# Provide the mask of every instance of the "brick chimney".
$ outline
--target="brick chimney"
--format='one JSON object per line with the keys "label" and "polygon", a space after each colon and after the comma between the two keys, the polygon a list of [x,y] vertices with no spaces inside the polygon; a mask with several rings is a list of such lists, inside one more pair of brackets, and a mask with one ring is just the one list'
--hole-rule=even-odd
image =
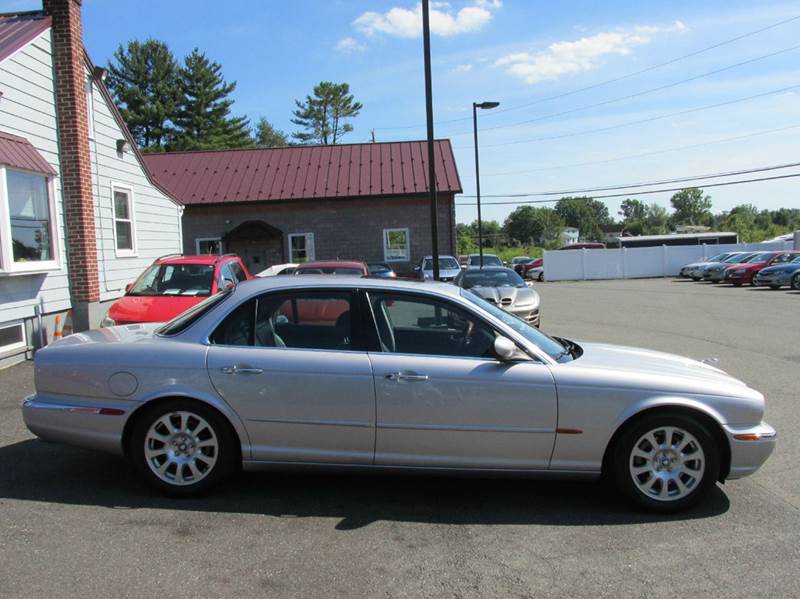
{"label": "brick chimney", "polygon": [[52,18],[52,41],[55,78],[56,106],[60,152],[61,182],[64,204],[68,267],[75,325],[76,329],[89,328],[89,305],[98,303],[100,298],[89,139],[88,110],[85,94],[87,76],[84,57],[81,15],[82,0],[43,0],[43,11]]}

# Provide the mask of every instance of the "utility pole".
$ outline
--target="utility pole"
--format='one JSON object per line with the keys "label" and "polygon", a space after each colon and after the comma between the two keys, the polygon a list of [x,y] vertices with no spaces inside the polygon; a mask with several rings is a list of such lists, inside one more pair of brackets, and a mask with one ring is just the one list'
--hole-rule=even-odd
{"label": "utility pole", "polygon": [[479,264],[482,269],[484,264],[483,257],[483,240],[482,225],[479,164],[478,134],[477,121],[477,108],[487,110],[499,107],[499,102],[490,101],[492,102],[483,102],[479,103],[473,102],[472,106],[473,110],[474,140],[476,183],[477,210],[478,228],[479,253],[480,259]]}
{"label": "utility pole", "polygon": [[429,0],[422,0],[423,39],[426,107],[427,133],[428,159],[428,176],[430,195],[431,227],[432,245],[433,280],[440,280],[438,233],[438,204],[437,200],[434,135],[431,64],[430,41]]}

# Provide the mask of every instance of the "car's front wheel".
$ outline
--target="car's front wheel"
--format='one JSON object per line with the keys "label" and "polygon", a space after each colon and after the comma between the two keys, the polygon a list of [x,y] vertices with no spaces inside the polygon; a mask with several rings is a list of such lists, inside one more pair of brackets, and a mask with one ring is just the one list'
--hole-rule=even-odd
{"label": "car's front wheel", "polygon": [[218,413],[200,403],[189,400],[171,400],[158,405],[144,413],[137,421],[132,432],[129,453],[137,469],[149,483],[164,492],[175,495],[190,495],[202,492],[219,482],[234,470],[237,454],[235,450],[235,436]]}
{"label": "car's front wheel", "polygon": [[644,417],[624,430],[615,447],[613,458],[614,477],[620,490],[638,504],[652,510],[663,512],[673,512],[691,507],[701,500],[714,486],[719,474],[719,451],[711,433],[696,420],[683,414],[663,412]]}
{"label": "car's front wheel", "polygon": [[796,290],[800,291],[800,272],[796,274],[795,274],[791,281],[791,289]]}

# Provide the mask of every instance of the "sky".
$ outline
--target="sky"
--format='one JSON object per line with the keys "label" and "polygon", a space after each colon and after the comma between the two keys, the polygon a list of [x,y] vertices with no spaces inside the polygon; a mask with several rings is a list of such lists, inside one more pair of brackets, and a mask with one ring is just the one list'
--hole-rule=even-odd
{"label": "sky", "polygon": [[[474,220],[475,170],[471,102],[499,101],[499,109],[478,112],[483,218],[503,221],[515,205],[491,203],[520,200],[493,195],[599,188],[797,162],[800,126],[800,19],[747,35],[800,15],[798,2],[721,0],[653,2],[606,0],[455,0],[431,3],[434,112],[437,138],[451,138],[464,191],[457,203],[458,222]],[[344,142],[368,142],[374,129],[378,141],[426,138],[420,7],[414,0],[226,0],[83,0],[85,45],[95,63],[105,65],[121,42],[151,37],[165,41],[179,58],[197,47],[222,66],[225,79],[236,81],[234,112],[255,121],[262,116],[287,133],[295,129],[290,121],[295,99],[302,98],[321,80],[347,82],[364,107]],[[747,202],[762,208],[800,207],[799,178],[708,189],[716,212]],[[0,0],[0,12],[39,9],[41,0]],[[668,206],[671,192],[630,196]],[[610,213],[616,217],[622,198],[607,198]],[[767,172],[766,176],[800,172],[797,167]]]}

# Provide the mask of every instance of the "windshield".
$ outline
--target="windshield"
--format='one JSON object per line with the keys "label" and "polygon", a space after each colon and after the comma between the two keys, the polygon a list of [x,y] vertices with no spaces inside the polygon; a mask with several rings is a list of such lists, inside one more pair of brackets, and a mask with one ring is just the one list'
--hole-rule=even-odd
{"label": "windshield", "polygon": [[758,253],[753,255],[743,262],[750,263],[754,263],[763,262],[767,261],[773,257],[773,253]]}
{"label": "windshield", "polygon": [[566,347],[556,340],[543,333],[523,320],[486,301],[470,291],[463,291],[463,297],[501,321],[520,334],[555,360],[561,362],[570,361],[574,358]]}
{"label": "windshield", "polygon": [[370,274],[383,273],[390,272],[391,270],[387,265],[383,264],[369,264],[368,267]]}
{"label": "windshield", "polygon": [[[455,270],[460,269],[460,267],[455,259],[451,257],[439,257],[439,270]],[[433,270],[433,262],[432,258],[426,258],[424,261],[423,270],[429,271]]]}
{"label": "windshield", "polygon": [[[488,254],[483,254],[483,266],[503,266],[502,262],[497,256]],[[480,266],[480,255],[471,255],[469,258],[469,266]]]}
{"label": "windshield", "polygon": [[725,260],[728,256],[728,254],[724,253],[722,253],[707,259],[707,262],[719,262]]}
{"label": "windshield", "polygon": [[508,268],[501,270],[484,270],[466,271],[462,277],[461,286],[465,289],[469,289],[475,287],[526,287],[522,278],[516,273]]}
{"label": "windshield", "polygon": [[185,311],[164,325],[156,331],[156,335],[169,336],[181,333],[215,306],[231,295],[232,287],[209,297]]}
{"label": "windshield", "polygon": [[798,255],[794,257],[790,262],[795,263],[800,263],[800,255]]}
{"label": "windshield", "polygon": [[738,263],[746,261],[753,254],[735,254],[730,257],[722,261],[728,263]]}
{"label": "windshield", "polygon": [[314,268],[297,268],[296,274],[300,275],[317,274],[351,275],[363,275],[363,271],[357,268],[343,267],[318,267]]}
{"label": "windshield", "polygon": [[211,294],[214,272],[214,265],[182,264],[157,264],[149,267],[139,278],[126,294],[132,296],[206,296]]}

